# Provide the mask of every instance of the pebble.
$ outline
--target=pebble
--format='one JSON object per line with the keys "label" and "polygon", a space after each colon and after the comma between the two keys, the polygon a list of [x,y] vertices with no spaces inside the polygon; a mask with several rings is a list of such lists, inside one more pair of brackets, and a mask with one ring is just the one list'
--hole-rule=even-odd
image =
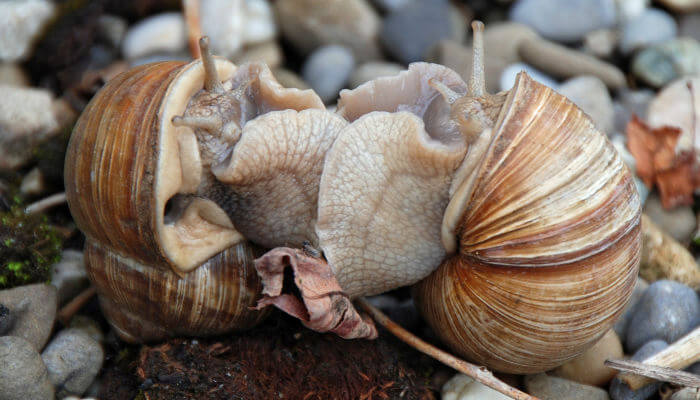
{"label": "pebble", "polygon": [[684,37],[688,37],[692,38],[696,40],[700,40],[700,12],[696,13],[688,14],[680,16],[678,23],[679,27],[679,36]]}
{"label": "pebble", "polygon": [[24,195],[30,196],[34,196],[38,195],[42,193],[46,190],[46,186],[43,174],[39,168],[35,167],[28,172],[23,178],[20,185],[20,192]]}
{"label": "pebble", "polygon": [[65,329],[58,333],[45,349],[41,356],[48,370],[49,378],[56,388],[58,397],[73,395],[81,396],[95,378],[101,367],[104,359],[104,352],[99,343],[94,340],[80,329]]}
{"label": "pebble", "polygon": [[404,70],[404,67],[398,64],[386,62],[367,62],[357,67],[350,76],[350,87],[354,88],[364,83],[375,79],[381,77],[397,75],[399,73]]}
{"label": "pebble", "polygon": [[650,8],[645,10],[638,16],[625,22],[621,27],[621,31],[619,47],[623,54],[628,55],[638,49],[646,47],[653,44],[661,43],[676,37],[678,29],[675,19],[665,11],[654,8]]}
{"label": "pebble", "polygon": [[295,47],[303,53],[308,53],[319,46],[333,44],[344,45],[352,49],[356,59],[364,61],[381,58],[381,52],[378,43],[378,36],[381,25],[381,21],[375,9],[365,0],[276,0],[273,5],[280,31]]}
{"label": "pebble", "polygon": [[[276,37],[277,30],[272,9],[268,1],[264,0],[244,0],[245,14],[244,13],[245,22],[245,28],[243,32],[243,40],[246,45],[271,41]],[[230,2],[232,0],[225,0]]]}
{"label": "pebble", "polygon": [[616,6],[614,0],[569,0],[565,1],[555,0],[517,0],[510,10],[510,20],[528,25],[532,27],[545,38],[565,42],[572,42],[580,40],[588,33],[594,30],[602,28],[610,28],[616,24]]}
{"label": "pebble", "polygon": [[589,32],[584,38],[583,50],[599,58],[608,58],[612,56],[618,44],[618,34],[616,30],[610,29],[600,29]]}
{"label": "pebble", "polygon": [[289,70],[282,68],[276,68],[272,70],[273,74],[277,80],[283,87],[290,88],[295,88],[303,90],[310,89],[310,86],[300,77],[295,73]]}
{"label": "pebble", "polygon": [[[648,385],[637,390],[633,391],[625,384],[617,378],[614,378],[611,383],[609,392],[612,399],[615,400],[644,400],[649,398],[655,394],[661,386],[661,382],[656,382]],[[635,361],[642,361],[651,356],[668,347],[667,343],[661,340],[653,340],[646,343],[635,352],[631,359]]]}
{"label": "pebble", "polygon": [[700,399],[700,388],[696,388],[686,387],[674,393],[670,398],[670,400],[696,400]]}
{"label": "pebble", "polygon": [[68,327],[76,329],[81,330],[97,342],[100,343],[104,342],[105,338],[103,333],[99,325],[96,321],[89,317],[82,315],[75,315],[71,320]]}
{"label": "pebble", "polygon": [[276,68],[282,65],[283,61],[283,53],[277,41],[272,40],[265,42],[251,45],[246,47],[233,58],[234,64],[241,65],[247,62],[261,62],[266,64],[270,68]]}
{"label": "pebble", "polygon": [[47,369],[36,349],[28,342],[20,337],[10,336],[1,336],[0,341],[0,378],[0,397],[4,400],[24,400],[28,399],[37,400],[54,400],[54,388],[49,379]]}
{"label": "pebble", "polygon": [[21,166],[30,158],[33,147],[37,144],[58,133],[59,129],[59,123],[53,112],[53,96],[49,90],[20,87],[0,86],[0,131],[0,169],[14,169]]}
{"label": "pebble", "polygon": [[453,28],[449,22],[451,10],[447,1],[443,0],[429,0],[410,4],[388,15],[383,21],[380,38],[384,46],[391,55],[401,62],[407,64],[412,62],[424,60],[431,48],[441,40],[453,37]]}
{"label": "pebble", "polygon": [[511,398],[503,394],[482,384],[463,374],[457,374],[442,386],[441,395],[442,400],[508,400]]}
{"label": "pebble", "polygon": [[[693,137],[696,153],[700,155],[700,136],[695,133],[700,131],[700,118],[696,118],[700,113],[700,102],[692,99],[700,99],[700,76],[678,79],[662,89],[649,105],[647,122],[651,127],[673,126],[681,129],[681,134],[676,144],[676,151],[692,151]],[[692,83],[693,97],[687,87],[688,83]]]}
{"label": "pebble", "polygon": [[54,286],[43,284],[33,284],[0,291],[0,303],[9,308],[13,322],[11,329],[5,334],[23,338],[29,342],[38,352],[44,347],[50,335],[55,320],[57,308],[57,292]]}
{"label": "pebble", "polygon": [[0,63],[0,85],[16,86],[21,87],[26,87],[30,86],[30,81],[28,75],[24,71],[18,64],[14,63]]}
{"label": "pebble", "polygon": [[583,384],[595,386],[600,386],[606,384],[616,375],[616,371],[603,365],[606,359],[619,359],[623,358],[624,354],[621,342],[615,331],[611,329],[597,342],[591,347],[583,353],[572,360],[556,368],[553,372],[554,375],[576,382]]}
{"label": "pebble", "polygon": [[677,206],[670,210],[663,209],[659,195],[655,193],[648,198],[643,211],[664,231],[681,243],[688,243],[696,229],[697,223],[692,207],[688,206]]}
{"label": "pebble", "polygon": [[129,28],[124,37],[121,50],[124,57],[128,59],[134,59],[157,53],[176,53],[185,50],[187,41],[186,34],[186,28],[183,16],[177,12],[169,12],[159,14],[143,19]]}
{"label": "pebble", "polygon": [[635,308],[629,323],[625,344],[627,349],[634,351],[641,347],[644,343],[654,339],[661,339],[669,343],[674,342],[697,325],[700,315],[700,301],[697,294],[689,287],[678,282],[667,280],[660,280],[650,284]]}
{"label": "pebble", "polygon": [[210,36],[212,52],[226,58],[232,58],[244,45],[264,42],[273,40],[276,34],[276,27],[271,7],[265,0],[210,0],[200,2],[200,21],[204,35]]}
{"label": "pebble", "polygon": [[567,80],[559,86],[558,92],[571,100],[587,114],[589,115],[598,129],[608,135],[614,133],[614,113],[612,99],[605,84],[595,76],[581,76]]}
{"label": "pebble", "polygon": [[643,182],[643,181],[636,176],[633,179],[639,195],[642,206],[643,206],[650,192],[649,190]]}
{"label": "pebble", "polygon": [[314,51],[307,59],[302,68],[302,76],[316,92],[324,102],[333,102],[338,96],[339,91],[343,88],[354,68],[355,62],[352,52],[348,48],[337,45],[328,45],[320,48]]}
{"label": "pebble", "polygon": [[685,12],[689,12],[696,11],[700,10],[700,0],[657,0],[661,3],[675,11],[682,13]]}
{"label": "pebble", "polygon": [[622,313],[613,326],[614,331],[616,332],[619,338],[626,338],[627,332],[627,327],[632,316],[636,306],[649,285],[649,283],[643,279],[638,277],[634,288],[630,298]]}
{"label": "pebble", "polygon": [[533,67],[523,63],[516,63],[510,65],[503,70],[500,79],[500,90],[510,90],[514,85],[517,74],[522,71],[527,72],[531,78],[555,90],[558,90],[559,85],[555,80],[544,73],[538,70]]}
{"label": "pebble", "polygon": [[616,97],[618,101],[617,108],[614,104],[615,110],[615,130],[621,132],[625,132],[627,123],[631,120],[633,114],[646,121],[647,119],[647,111],[650,104],[656,95],[654,91],[647,89],[639,89],[635,90],[623,89],[618,91]]}
{"label": "pebble", "polygon": [[632,19],[638,16],[649,6],[650,0],[615,0],[617,10],[618,20],[622,22]]}
{"label": "pebble", "polygon": [[609,400],[607,392],[599,388],[574,382],[566,379],[550,376],[544,373],[526,376],[524,380],[526,389],[528,393],[542,400]]}
{"label": "pebble", "polygon": [[89,285],[82,252],[68,249],[62,252],[60,261],[52,266],[51,284],[57,288],[59,306],[61,306],[76,296]]}
{"label": "pebble", "polygon": [[690,38],[677,38],[666,42],[648,47],[636,54],[632,62],[632,72],[639,78],[650,85],[659,88],[680,77],[688,75],[700,74],[700,44],[697,40]]}
{"label": "pebble", "polygon": [[106,42],[116,49],[121,48],[122,43],[128,29],[128,24],[126,20],[119,16],[108,14],[99,15],[97,22],[100,35],[104,40]]}
{"label": "pebble", "polygon": [[56,8],[53,2],[44,0],[26,0],[24,1],[0,1],[0,61],[9,61],[13,62],[26,60],[31,54],[32,47],[38,36],[53,16]]}

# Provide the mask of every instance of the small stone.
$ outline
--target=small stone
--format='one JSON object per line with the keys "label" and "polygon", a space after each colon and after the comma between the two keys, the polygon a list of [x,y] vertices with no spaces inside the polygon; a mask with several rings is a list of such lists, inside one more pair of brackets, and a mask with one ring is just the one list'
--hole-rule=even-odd
{"label": "small stone", "polygon": [[544,373],[526,376],[524,380],[526,388],[528,393],[543,400],[609,400],[607,392],[599,388],[574,382],[561,378],[550,376]]}
{"label": "small stone", "polygon": [[98,323],[93,319],[83,315],[75,315],[71,320],[68,327],[74,329],[80,330],[84,332],[94,340],[99,343],[104,342],[104,335]]}
{"label": "small stone", "polygon": [[155,15],[142,20],[129,28],[123,40],[122,47],[122,53],[126,59],[134,59],[157,53],[167,52],[168,53],[175,53],[186,50],[186,28],[183,16],[177,12],[169,12]]}
{"label": "small stone", "polygon": [[670,398],[670,400],[695,400],[700,399],[700,388],[696,388],[686,387],[674,393]]}
{"label": "small stone", "polygon": [[20,185],[20,192],[25,195],[34,196],[43,193],[46,187],[43,175],[41,171],[37,166],[31,170],[24,176]]}
{"label": "small stone", "polygon": [[605,359],[618,359],[623,358],[624,354],[621,342],[615,331],[609,330],[602,338],[586,351],[574,359],[561,366],[556,368],[553,372],[555,375],[578,383],[596,386],[606,385],[618,372],[604,365]]}
{"label": "small stone", "polygon": [[650,192],[649,190],[643,182],[643,181],[636,176],[633,179],[639,195],[641,203],[643,206]]}
{"label": "small stone", "polygon": [[691,14],[681,15],[678,22],[679,26],[679,37],[688,37],[692,38],[696,40],[700,40],[700,12]]}
{"label": "small stone", "polygon": [[58,388],[57,397],[72,395],[80,396],[85,391],[95,378],[101,367],[104,357],[104,353],[100,344],[91,338],[84,331],[77,329],[65,329],[58,334],[45,349],[41,356],[48,371],[50,381]]}
{"label": "small stone", "polygon": [[120,49],[128,28],[128,24],[126,20],[119,16],[107,14],[104,14],[98,17],[98,25],[99,33],[106,43],[110,44],[114,49]]}
{"label": "small stone", "polygon": [[[675,37],[678,29],[674,18],[663,10],[653,8],[645,10],[638,16],[625,22],[621,29],[620,41],[619,48],[623,54],[629,54],[638,49],[646,47],[653,44],[662,43]],[[648,27],[654,27],[652,30]]]}
{"label": "small stone", "polygon": [[20,337],[28,341],[38,352],[43,348],[50,335],[55,320],[57,308],[57,293],[55,287],[45,284],[33,284],[0,291],[0,303],[7,307],[13,316],[13,324],[10,330],[5,333],[8,335]]}
{"label": "small stone", "polygon": [[89,285],[82,252],[74,250],[64,250],[61,255],[61,261],[51,266],[52,275],[51,280],[51,284],[57,288],[59,305],[61,306],[75,297],[84,289]]}
{"label": "small stone", "polygon": [[277,68],[272,71],[273,75],[282,86],[288,88],[295,88],[303,90],[310,89],[310,86],[300,77],[295,73],[286,69],[282,68]]}
{"label": "small stone", "polygon": [[0,169],[14,169],[20,167],[29,160],[36,145],[55,135],[59,132],[59,123],[53,112],[53,100],[51,92],[41,89],[5,86],[0,86],[0,131]]}
{"label": "small stone", "polygon": [[273,40],[270,41],[251,45],[246,47],[233,58],[234,64],[241,65],[247,62],[261,62],[266,64],[270,68],[276,68],[282,65],[283,61],[283,55],[282,50],[277,42]]}
{"label": "small stone", "polygon": [[30,56],[33,45],[39,35],[55,13],[55,6],[51,1],[41,0],[27,0],[23,1],[0,1],[0,61],[24,61]]}
{"label": "small stone", "polygon": [[276,35],[277,30],[272,9],[268,1],[264,0],[245,0],[245,28],[243,32],[243,43],[247,45],[273,41]]}
{"label": "small stone", "polygon": [[276,17],[282,34],[302,53],[308,53],[322,45],[338,44],[346,46],[352,49],[355,58],[362,61],[381,58],[381,54],[378,43],[378,37],[381,21],[376,11],[364,0],[276,0],[273,5]]}
{"label": "small stone", "polygon": [[612,56],[618,44],[618,34],[616,30],[610,29],[599,29],[589,32],[584,38],[584,51],[585,51],[599,58],[608,58]]}
{"label": "small stone", "polygon": [[621,108],[615,110],[616,113],[615,130],[621,132],[625,132],[628,123],[634,114],[642,120],[647,120],[647,110],[650,104],[656,95],[654,91],[647,89],[630,90],[626,89],[623,89],[617,92],[617,99]]}
{"label": "small stone", "polygon": [[381,77],[396,75],[405,69],[399,64],[384,62],[367,62],[357,67],[350,76],[350,87],[354,88],[364,83],[375,79]]}
{"label": "small stone", "polygon": [[700,10],[700,0],[659,0],[659,2],[672,9],[675,11],[682,13],[696,11]]}
{"label": "small stone", "polygon": [[28,342],[20,337],[10,336],[1,336],[0,341],[0,366],[0,397],[4,400],[24,400],[28,399],[37,400],[54,400],[54,389],[48,377],[47,369],[35,348]]}
{"label": "small stone", "polygon": [[700,42],[691,38],[678,38],[663,43],[651,46],[636,54],[632,62],[632,71],[636,76],[650,85],[656,87],[661,87],[674,80],[680,77],[690,75],[700,74]]}
{"label": "small stone", "polygon": [[448,2],[443,0],[431,0],[413,3],[390,14],[384,20],[381,31],[381,40],[388,52],[399,61],[406,64],[417,61],[424,60],[431,48],[442,39],[448,39],[454,37],[449,16],[451,11]]}
{"label": "small stone", "polygon": [[638,278],[629,301],[623,310],[622,314],[615,323],[613,327],[619,338],[626,339],[627,331],[627,327],[632,316],[636,306],[649,285],[643,278]]}
{"label": "small stone", "polygon": [[592,76],[580,76],[568,80],[562,83],[558,88],[558,92],[571,100],[587,114],[590,116],[597,128],[602,132],[608,135],[612,134],[614,130],[614,113],[612,100],[605,84],[599,78]]}
{"label": "small stone", "polygon": [[[690,154],[695,146],[696,157],[700,154],[700,136],[695,133],[700,131],[700,118],[696,118],[700,113],[700,101],[694,101],[700,98],[700,77],[696,76],[678,79],[662,89],[649,105],[647,122],[653,128],[659,128],[665,126],[672,126],[680,129],[681,133],[675,148],[676,153],[686,152]],[[692,95],[688,85],[692,85]]]}
{"label": "small stone", "polygon": [[260,0],[210,0],[200,2],[200,21],[204,34],[210,37],[212,51],[216,54],[226,58],[232,58],[244,45],[264,42],[273,40],[276,34],[276,27],[270,5],[266,1]]}
{"label": "small stone", "polygon": [[667,280],[659,280],[650,285],[635,308],[628,326],[627,337],[625,343],[627,348],[634,351],[650,340],[661,339],[671,344],[688,332],[697,325],[700,315],[700,301],[697,294],[689,287],[678,282]]}
{"label": "small stone", "polygon": [[302,75],[305,81],[308,82],[324,102],[330,102],[336,99],[340,91],[348,80],[353,69],[355,61],[352,53],[348,48],[337,45],[331,45],[322,47],[313,52],[307,59],[302,69]]}
{"label": "small stone", "polygon": [[659,195],[654,192],[648,199],[644,207],[644,212],[663,230],[681,243],[689,243],[696,228],[695,214],[690,206],[678,206],[669,210],[663,209]]}
{"label": "small stone", "polygon": [[543,37],[557,41],[572,42],[580,40],[588,33],[596,29],[609,28],[616,24],[616,8],[614,0],[570,0],[566,1],[554,0],[517,0],[510,11],[510,20],[532,26]]}
{"label": "small stone", "polygon": [[28,76],[20,66],[15,63],[0,63],[0,85],[15,86],[22,87],[26,87],[30,86],[30,81]]}
{"label": "small stone", "polygon": [[509,400],[510,397],[484,385],[463,374],[457,374],[442,386],[441,394],[442,400]]}
{"label": "small stone", "polygon": [[622,22],[630,20],[638,16],[649,6],[650,0],[615,0],[617,8],[618,21]]}
{"label": "small stone", "polygon": [[[615,400],[644,400],[649,398],[655,394],[661,386],[661,382],[656,382],[643,387],[635,391],[632,390],[618,378],[614,378],[611,383],[609,392],[612,399]],[[631,359],[635,361],[643,361],[647,358],[652,356],[662,350],[669,346],[667,343],[661,340],[654,340],[645,344],[637,350]]]}
{"label": "small stone", "polygon": [[510,65],[504,69],[500,79],[500,90],[509,90],[514,86],[517,74],[522,71],[527,72],[530,77],[535,80],[555,90],[558,90],[559,85],[555,80],[535,68],[523,63],[516,63]]}

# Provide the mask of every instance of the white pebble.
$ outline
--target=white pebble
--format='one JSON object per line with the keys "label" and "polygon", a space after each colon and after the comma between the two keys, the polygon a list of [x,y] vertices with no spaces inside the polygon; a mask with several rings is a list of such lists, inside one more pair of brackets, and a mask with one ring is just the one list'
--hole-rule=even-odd
{"label": "white pebble", "polygon": [[555,80],[539,70],[538,70],[531,66],[523,63],[514,63],[505,68],[501,74],[500,83],[500,90],[509,90],[514,86],[517,74],[522,71],[526,71],[531,78],[551,88],[556,90],[559,85]]}
{"label": "white pebble", "polygon": [[122,52],[125,58],[130,59],[137,58],[156,53],[169,52],[175,53],[185,49],[187,40],[185,22],[183,17],[180,13],[174,12],[169,12],[156,15],[145,19],[132,26],[127,32],[122,43]]}
{"label": "white pebble", "polygon": [[442,400],[507,400],[511,398],[503,394],[482,384],[463,374],[457,374],[444,384],[441,391]]}
{"label": "white pebble", "polygon": [[22,61],[27,59],[31,55],[30,52],[37,36],[54,14],[55,6],[52,2],[43,0],[27,0],[25,1],[0,1],[0,60],[5,61]]}

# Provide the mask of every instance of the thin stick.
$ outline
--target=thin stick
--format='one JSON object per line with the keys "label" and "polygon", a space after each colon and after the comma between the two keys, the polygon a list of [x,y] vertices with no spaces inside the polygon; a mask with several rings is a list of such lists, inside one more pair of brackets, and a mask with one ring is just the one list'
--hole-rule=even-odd
{"label": "thin stick", "polygon": [[364,311],[371,315],[374,320],[381,325],[398,338],[417,350],[432,357],[441,362],[459,371],[481,383],[516,400],[537,400],[537,398],[520,391],[510,386],[496,378],[493,374],[484,367],[480,367],[460,359],[425,342],[395,323],[378,309],[367,302],[363,297],[355,301]]}
{"label": "thin stick", "polygon": [[[700,360],[700,327],[698,327],[663,350],[644,360],[642,364],[675,369],[683,369]],[[632,390],[636,390],[648,384],[653,380],[648,377],[643,375],[619,374],[619,378],[629,386]]]}
{"label": "thin stick", "polygon": [[199,38],[203,36],[201,27],[199,11],[200,7],[199,0],[183,0],[182,4],[188,35],[188,44],[191,55],[194,60],[200,57],[200,49],[198,43]]}
{"label": "thin stick", "polygon": [[661,381],[668,382],[684,386],[700,388],[700,376],[671,368],[648,365],[640,362],[628,360],[606,360],[604,365],[623,372],[637,375],[641,375]]}
{"label": "thin stick", "polygon": [[26,214],[33,214],[37,213],[42,212],[48,209],[62,204],[66,202],[66,196],[65,192],[61,192],[47,197],[43,199],[29,205],[24,210]]}
{"label": "thin stick", "polygon": [[90,286],[79,294],[63,307],[59,311],[57,315],[57,319],[65,326],[67,326],[74,315],[96,294],[96,290],[94,286]]}

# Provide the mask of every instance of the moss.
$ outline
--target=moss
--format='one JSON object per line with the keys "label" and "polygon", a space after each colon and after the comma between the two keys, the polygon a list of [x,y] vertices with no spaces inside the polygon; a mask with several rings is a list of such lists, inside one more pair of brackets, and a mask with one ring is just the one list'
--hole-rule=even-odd
{"label": "moss", "polygon": [[62,244],[61,235],[49,224],[45,215],[26,215],[19,203],[19,199],[13,199],[13,204],[9,211],[0,212],[0,290],[26,284],[50,281],[50,266],[59,261]]}

